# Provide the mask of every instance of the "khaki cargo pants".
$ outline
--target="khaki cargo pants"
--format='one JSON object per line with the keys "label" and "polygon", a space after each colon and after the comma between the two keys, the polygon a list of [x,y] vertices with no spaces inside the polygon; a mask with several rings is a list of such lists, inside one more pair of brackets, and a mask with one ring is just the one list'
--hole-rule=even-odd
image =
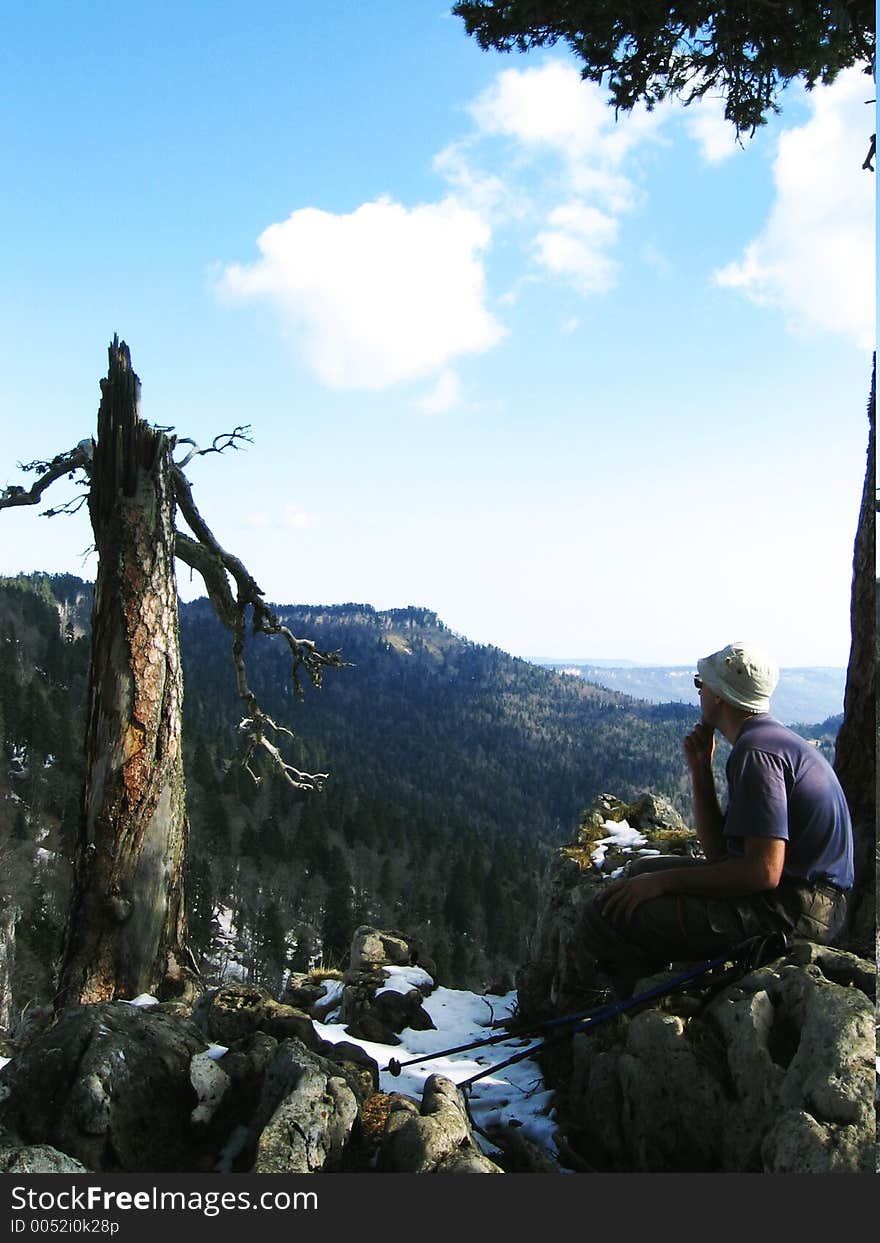
{"label": "khaki cargo pants", "polygon": [[[784,879],[776,890],[731,899],[714,899],[690,895],[666,895],[643,902],[634,911],[629,923],[613,923],[603,915],[595,896],[584,908],[581,929],[583,948],[595,961],[598,970],[619,982],[624,992],[636,979],[662,969],[674,962],[686,962],[718,957],[750,937],[783,931],[789,939],[829,944],[841,932],[846,916],[846,894],[829,885],[815,885]],[[627,866],[626,875],[634,876],[662,869],[706,866],[705,862],[687,857],[659,856],[635,860]]]}

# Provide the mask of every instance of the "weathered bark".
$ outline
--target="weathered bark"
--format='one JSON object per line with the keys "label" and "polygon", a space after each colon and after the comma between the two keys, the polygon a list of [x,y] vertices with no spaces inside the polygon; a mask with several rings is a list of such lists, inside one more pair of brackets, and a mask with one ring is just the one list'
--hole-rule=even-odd
{"label": "weathered bark", "polygon": [[182,683],[178,634],[178,604],[174,566],[174,498],[170,480],[172,443],[163,432],[148,425],[139,416],[140,382],[132,369],[128,346],[113,339],[108,377],[103,382],[88,506],[99,558],[92,619],[90,680],[86,742],[86,775],[74,867],[74,893],[67,927],[57,1002],[58,1006],[133,997],[142,992],[169,992],[182,982],[185,933],[182,870],[187,832],[181,742]]}
{"label": "weathered bark", "polygon": [[877,727],[875,698],[877,651],[876,621],[877,589],[875,561],[876,501],[875,464],[876,380],[876,355],[868,407],[869,433],[866,473],[855,545],[851,605],[851,644],[844,703],[844,719],[836,741],[835,768],[848,800],[854,824],[856,882],[853,894],[846,947],[873,959],[875,942],[876,767]]}
{"label": "weathered bark", "polygon": [[15,942],[15,927],[20,914],[20,909],[14,906],[0,912],[0,1036],[9,1033],[12,1027],[12,995],[11,980],[13,971]]}

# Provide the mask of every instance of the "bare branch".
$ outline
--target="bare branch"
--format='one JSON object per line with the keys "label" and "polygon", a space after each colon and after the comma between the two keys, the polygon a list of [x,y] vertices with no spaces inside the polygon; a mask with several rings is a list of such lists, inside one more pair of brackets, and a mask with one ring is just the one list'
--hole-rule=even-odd
{"label": "bare branch", "polygon": [[[53,482],[66,475],[72,478],[77,470],[83,470],[88,477],[90,473],[94,443],[89,439],[83,441],[72,450],[58,455],[50,461],[35,461],[25,464],[19,464],[20,469],[29,473],[39,473],[39,477],[29,489],[14,485],[7,486],[0,494],[0,508],[40,504],[42,495]],[[64,505],[52,511],[48,511],[47,516],[62,512],[73,512]],[[78,508],[85,498],[81,498],[76,507]]]}
{"label": "bare branch", "polygon": [[242,765],[258,785],[262,778],[250,767],[250,761],[258,747],[263,748],[271,757],[273,765],[290,785],[297,789],[320,790],[324,780],[330,775],[326,773],[311,774],[303,772],[286,762],[277,747],[266,737],[264,732],[267,727],[284,734],[293,737],[292,731],[278,725],[265,714],[261,713],[255,718],[247,718],[241,722],[240,727],[247,734],[248,746]]}
{"label": "bare branch", "polygon": [[62,513],[69,514],[74,514],[80,510],[88,501],[88,494],[83,494],[78,497],[72,499],[58,506],[43,511],[41,516],[52,517]]}
{"label": "bare branch", "polygon": [[192,449],[181,462],[174,464],[180,471],[195,457],[215,453],[221,453],[231,448],[239,452],[241,448],[240,442],[253,443],[250,425],[240,425],[228,433],[223,433],[214,438],[211,446],[207,448],[200,448],[195,440],[188,438],[176,438],[175,445],[191,445]]}
{"label": "bare branch", "polygon": [[871,134],[869,149],[865,160],[862,165],[862,169],[868,171],[874,172],[874,166],[873,162],[876,152],[876,134]]}
{"label": "bare branch", "polygon": [[[320,687],[324,667],[346,667],[340,654],[322,652],[313,641],[297,638],[264,601],[263,592],[240,560],[223,549],[200,514],[193,498],[190,484],[180,466],[173,465],[171,475],[176,499],[182,514],[196,538],[177,531],[175,549],[179,558],[201,574],[217,616],[233,634],[232,653],[239,695],[247,707],[247,715],[240,727],[248,739],[243,765],[256,782],[260,780],[250,764],[257,749],[263,749],[287,781],[296,788],[317,789],[327,774],[304,773],[286,763],[276,746],[266,736],[267,729],[294,737],[292,732],[279,726],[262,711],[248,683],[244,654],[247,619],[250,606],[252,632],[281,636],[287,643],[292,656],[292,678],[296,696],[301,699],[303,694],[298,672],[303,666],[315,688]],[[230,580],[236,585],[234,596]]]}
{"label": "bare branch", "polygon": [[222,564],[204,545],[179,530],[175,530],[175,554],[181,560],[199,573],[204,581],[210,600],[219,619],[227,629],[234,629],[237,619],[237,605],[230,589],[229,582]]}

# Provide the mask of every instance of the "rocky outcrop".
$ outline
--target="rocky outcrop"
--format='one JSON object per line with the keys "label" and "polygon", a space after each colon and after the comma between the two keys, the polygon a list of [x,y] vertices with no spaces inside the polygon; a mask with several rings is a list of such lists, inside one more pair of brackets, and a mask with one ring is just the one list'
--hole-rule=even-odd
{"label": "rocky outcrop", "polygon": [[[274,1002],[263,990],[237,987],[207,996],[191,1018],[167,1007],[104,1003],[63,1012],[53,1025],[16,1049],[12,1061],[0,1070],[0,1172],[211,1172],[302,1173],[338,1172],[441,1173],[558,1172],[560,1161],[508,1127],[486,1121],[476,1140],[464,1095],[450,1080],[436,1074],[426,1081],[422,1100],[381,1090],[378,1064],[353,1040],[325,1041],[301,1010]],[[774,963],[749,972],[712,995],[678,995],[622,1014],[554,1047],[542,1062],[548,1087],[555,1087],[556,1149],[567,1169],[627,1172],[873,1172],[875,1159],[874,964],[827,947],[799,945]],[[395,975],[393,963],[349,972],[353,999],[368,999],[360,1020],[397,1006],[394,1022],[417,1017],[426,983],[410,989],[411,969]],[[208,1044],[222,1032],[231,1043]],[[550,978],[566,979],[559,963]]]}
{"label": "rocky outcrop", "polygon": [[[529,958],[519,969],[516,979],[520,1014],[529,1021],[582,1010],[596,1003],[603,982],[597,975],[595,964],[583,953],[582,912],[606,877],[633,858],[646,853],[680,854],[691,857],[699,851],[699,841],[669,802],[649,793],[630,805],[608,794],[600,795],[582,818],[572,845],[562,848],[550,868],[543,892]],[[632,832],[628,842],[625,834],[616,840],[612,829],[626,825]]]}
{"label": "rocky outcrop", "polygon": [[[546,1079],[557,1091],[561,1151],[568,1148],[590,1168],[613,1171],[864,1172],[875,1168],[875,964],[830,948],[804,944],[792,947],[785,957],[732,983],[715,996],[681,995],[624,1014],[548,1051],[542,1062]],[[669,804],[649,796],[629,805],[603,794],[582,819],[575,842],[560,852],[550,871],[530,957],[517,976],[520,1010],[527,1021],[583,1011],[607,1000],[606,982],[582,947],[581,914],[601,883],[635,852],[696,854],[696,840]],[[625,822],[635,833],[613,831]],[[637,987],[664,981],[660,976]]]}
{"label": "rocky outcrop", "polygon": [[[349,970],[343,976],[340,1020],[353,1037],[387,1045],[399,1044],[398,1034],[406,1028],[431,1031],[435,1026],[421,1003],[435,988],[433,977],[424,969],[414,966],[416,952],[401,934],[361,927],[354,933]],[[401,988],[393,970],[407,966],[406,983]]]}
{"label": "rocky outcrop", "polygon": [[874,964],[828,948],[805,944],[794,947],[783,959],[745,975],[689,1016],[656,1006],[573,1039],[567,1083],[559,1085],[559,1116],[567,1141],[596,1169],[642,1172],[874,1172],[876,1135],[875,1105]]}
{"label": "rocky outcrop", "polygon": [[190,1077],[191,1060],[206,1047],[201,1032],[189,1021],[116,1002],[64,1010],[56,1023],[18,1053],[0,1072],[0,1126],[22,1144],[48,1144],[96,1171],[166,1171],[178,1169],[190,1156],[186,1140],[199,1097]]}
{"label": "rocky outcrop", "polygon": [[296,1038],[315,1048],[318,1041],[311,1018],[301,1010],[277,1001],[265,990],[253,985],[234,983],[205,993],[198,1000],[193,1011],[194,1020],[204,1034],[211,1040],[228,1046],[259,1030],[278,1039]]}
{"label": "rocky outcrop", "polygon": [[[126,1172],[208,1170],[266,1173],[310,1173],[371,1169],[383,1145],[386,1111],[370,1104],[379,1094],[379,1070],[375,1060],[351,1040],[325,1042],[303,1009],[279,1002],[255,985],[230,984],[203,994],[193,1005],[106,1003],[74,1008],[35,1028],[0,1074],[0,1169],[21,1172],[77,1171]],[[405,1026],[434,1027],[421,1002],[435,985],[428,973],[407,967],[405,976],[393,972],[413,957],[404,937],[360,928],[342,988],[342,1005],[352,1026],[390,1042]],[[423,1108],[436,1142],[424,1141],[423,1161],[439,1166],[481,1169],[481,1155],[474,1144],[462,1102],[431,1094]],[[328,994],[323,980],[304,976],[295,985],[297,997],[320,1009]],[[452,1154],[437,1137],[456,1132],[462,1151]]]}

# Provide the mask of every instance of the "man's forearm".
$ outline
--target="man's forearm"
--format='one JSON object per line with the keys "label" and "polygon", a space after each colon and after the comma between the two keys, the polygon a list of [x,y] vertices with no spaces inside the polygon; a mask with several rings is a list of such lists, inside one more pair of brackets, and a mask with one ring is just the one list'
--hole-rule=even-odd
{"label": "man's forearm", "polygon": [[698,867],[678,869],[674,867],[655,874],[661,883],[663,893],[725,898],[741,896],[773,889],[777,882],[760,861],[743,856],[734,858],[730,857]]}

